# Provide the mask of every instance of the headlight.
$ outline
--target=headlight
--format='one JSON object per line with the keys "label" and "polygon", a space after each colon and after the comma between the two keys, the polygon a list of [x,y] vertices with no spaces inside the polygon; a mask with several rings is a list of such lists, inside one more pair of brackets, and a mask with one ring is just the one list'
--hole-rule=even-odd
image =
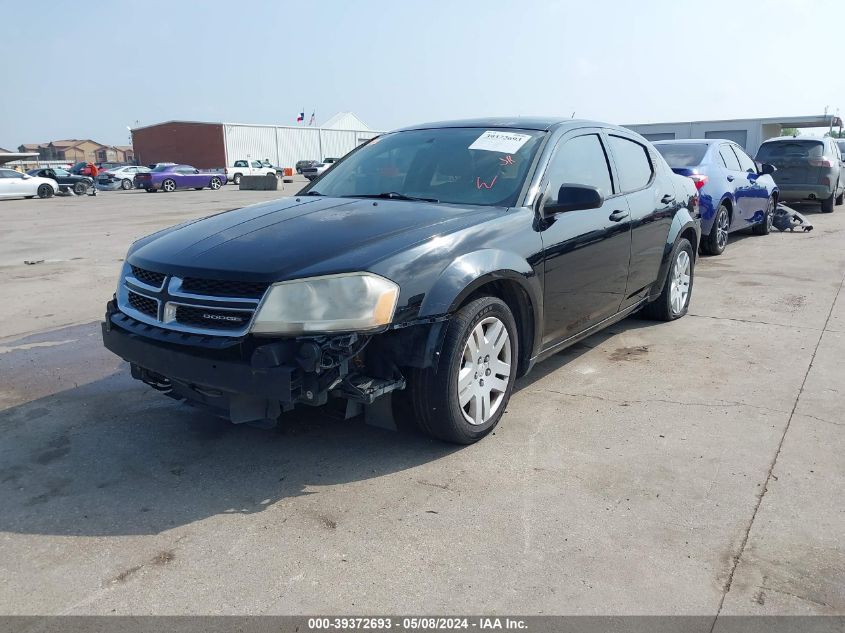
{"label": "headlight", "polygon": [[390,323],[393,317],[399,293],[399,286],[392,281],[371,273],[349,273],[282,282],[272,285],[260,306],[252,326],[252,333],[292,335],[346,331],[366,331],[378,329]]}

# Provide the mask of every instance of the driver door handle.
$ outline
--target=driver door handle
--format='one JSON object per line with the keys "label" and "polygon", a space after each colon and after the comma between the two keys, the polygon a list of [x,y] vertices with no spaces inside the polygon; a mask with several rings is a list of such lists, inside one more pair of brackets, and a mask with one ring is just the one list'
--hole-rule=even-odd
{"label": "driver door handle", "polygon": [[629,216],[629,211],[620,210],[616,210],[609,215],[609,220],[616,222],[620,221]]}
{"label": "driver door handle", "polygon": [[675,200],[675,196],[671,194],[665,194],[661,199],[661,203],[663,204],[667,204]]}
{"label": "driver door handle", "polygon": [[732,175],[728,175],[727,178],[728,181],[731,182],[735,179],[734,178]]}

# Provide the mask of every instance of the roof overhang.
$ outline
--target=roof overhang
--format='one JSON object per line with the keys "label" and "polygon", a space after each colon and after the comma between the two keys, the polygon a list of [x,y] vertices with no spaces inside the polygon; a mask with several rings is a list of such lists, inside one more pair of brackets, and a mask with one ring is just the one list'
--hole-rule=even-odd
{"label": "roof overhang", "polygon": [[696,125],[735,124],[748,124],[757,123],[765,125],[779,125],[783,128],[808,128],[841,127],[844,123],[839,116],[828,114],[819,115],[782,117],[712,120],[664,122],[631,124],[626,124],[625,127],[651,127],[681,125]]}
{"label": "roof overhang", "polygon": [[0,164],[5,164],[9,162],[20,160],[37,159],[40,155],[36,152],[30,153],[10,152],[8,153],[0,153]]}

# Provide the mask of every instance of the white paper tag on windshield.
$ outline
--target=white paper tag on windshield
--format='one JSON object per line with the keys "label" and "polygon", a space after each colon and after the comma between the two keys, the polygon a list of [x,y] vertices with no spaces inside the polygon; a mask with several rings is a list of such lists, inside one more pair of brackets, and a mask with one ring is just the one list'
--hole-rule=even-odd
{"label": "white paper tag on windshield", "polygon": [[482,135],[471,144],[468,149],[473,150],[481,150],[512,154],[517,152],[532,136],[529,135],[503,131],[485,131]]}

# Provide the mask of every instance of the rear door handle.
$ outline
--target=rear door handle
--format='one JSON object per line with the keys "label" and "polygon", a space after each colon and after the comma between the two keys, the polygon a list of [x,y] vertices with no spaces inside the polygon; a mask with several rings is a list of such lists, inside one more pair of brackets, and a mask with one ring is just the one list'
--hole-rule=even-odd
{"label": "rear door handle", "polygon": [[667,204],[675,200],[675,196],[671,194],[665,194],[661,199],[661,203],[663,204]]}
{"label": "rear door handle", "polygon": [[729,182],[733,182],[734,181],[734,177],[732,175],[728,175],[727,178],[727,179]]}
{"label": "rear door handle", "polygon": [[620,221],[629,216],[629,211],[617,210],[610,214],[609,220],[616,222]]}

